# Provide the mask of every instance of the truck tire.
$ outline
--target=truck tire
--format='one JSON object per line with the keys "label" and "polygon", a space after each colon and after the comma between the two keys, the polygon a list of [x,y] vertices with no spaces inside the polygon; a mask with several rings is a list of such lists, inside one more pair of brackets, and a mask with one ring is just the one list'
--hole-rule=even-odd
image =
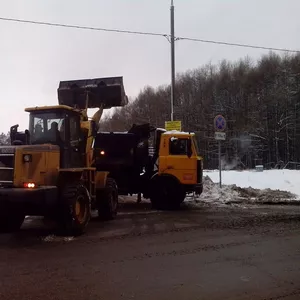
{"label": "truck tire", "polygon": [[91,201],[89,193],[86,188],[80,181],[76,183],[69,183],[62,187],[61,194],[60,205],[59,209],[61,210],[59,214],[60,216],[59,220],[61,229],[62,229],[64,234],[69,235],[77,236],[83,234],[87,227],[91,217]]}
{"label": "truck tire", "polygon": [[3,210],[0,214],[0,233],[9,233],[17,231],[20,229],[24,221],[25,217],[25,215],[24,214],[12,211],[7,211]]}
{"label": "truck tire", "polygon": [[97,194],[98,211],[98,215],[101,220],[111,220],[115,218],[117,214],[118,206],[118,190],[117,185],[114,179],[111,178],[107,178],[105,189],[105,190]]}
{"label": "truck tire", "polygon": [[167,210],[172,210],[179,209],[181,204],[184,200],[186,195],[181,184],[171,177],[161,177],[157,176],[159,177],[154,178],[152,185],[151,191],[151,195],[150,200],[154,209]]}

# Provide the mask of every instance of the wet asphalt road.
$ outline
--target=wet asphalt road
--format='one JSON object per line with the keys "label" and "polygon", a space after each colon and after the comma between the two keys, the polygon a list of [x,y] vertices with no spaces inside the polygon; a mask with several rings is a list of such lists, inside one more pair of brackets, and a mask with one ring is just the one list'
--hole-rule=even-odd
{"label": "wet asphalt road", "polygon": [[105,223],[94,220],[91,224],[87,234],[72,240],[52,236],[52,229],[42,224],[40,220],[27,220],[20,233],[12,235],[1,235],[0,240],[0,299],[65,299],[81,300],[96,299],[174,299],[223,299],[300,299],[300,207],[296,206],[275,207],[238,207],[216,208],[210,207],[186,208],[176,212],[159,212],[151,211],[148,205],[141,203],[141,205],[126,205],[116,220]]}

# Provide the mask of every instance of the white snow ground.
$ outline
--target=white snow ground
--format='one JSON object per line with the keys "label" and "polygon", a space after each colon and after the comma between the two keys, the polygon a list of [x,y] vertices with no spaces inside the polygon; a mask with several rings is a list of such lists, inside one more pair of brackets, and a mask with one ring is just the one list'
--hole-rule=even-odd
{"label": "white snow ground", "polygon": [[276,203],[282,203],[300,201],[300,188],[299,181],[300,171],[292,170],[268,170],[261,172],[256,172],[255,170],[247,171],[222,171],[222,188],[219,188],[219,174],[218,170],[208,171],[204,171],[204,190],[202,194],[198,199],[188,198],[187,201],[194,201],[197,203],[207,203],[221,205],[233,203],[263,203],[267,204]]}
{"label": "white snow ground", "polygon": [[[276,190],[277,189],[284,191],[288,191],[297,195],[298,195],[300,199],[300,171],[296,170],[266,170],[262,172],[257,172],[254,170],[249,171],[222,171],[222,182],[226,185],[230,185],[234,184],[240,187],[245,188],[250,187],[258,189],[266,189],[268,188]],[[215,183],[219,182],[219,172],[216,170],[212,171],[204,171],[204,175],[208,175]]]}

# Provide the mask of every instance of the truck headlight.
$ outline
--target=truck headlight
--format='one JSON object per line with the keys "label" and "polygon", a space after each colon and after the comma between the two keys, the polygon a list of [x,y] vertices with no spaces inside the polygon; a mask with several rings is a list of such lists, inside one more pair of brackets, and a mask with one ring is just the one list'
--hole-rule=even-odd
{"label": "truck headlight", "polygon": [[32,160],[32,155],[30,154],[24,154],[23,157],[23,162],[31,162]]}

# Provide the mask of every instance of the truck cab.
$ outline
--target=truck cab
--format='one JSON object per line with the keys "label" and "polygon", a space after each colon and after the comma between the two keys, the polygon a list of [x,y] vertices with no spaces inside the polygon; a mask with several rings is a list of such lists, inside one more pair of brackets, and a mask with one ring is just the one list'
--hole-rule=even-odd
{"label": "truck cab", "polygon": [[177,131],[169,131],[163,133],[161,136],[159,150],[159,162],[158,175],[168,175],[174,177],[185,188],[185,192],[190,192],[195,191],[197,195],[202,193],[202,183],[203,163],[203,159],[200,155],[196,139],[194,133],[189,133]]}

